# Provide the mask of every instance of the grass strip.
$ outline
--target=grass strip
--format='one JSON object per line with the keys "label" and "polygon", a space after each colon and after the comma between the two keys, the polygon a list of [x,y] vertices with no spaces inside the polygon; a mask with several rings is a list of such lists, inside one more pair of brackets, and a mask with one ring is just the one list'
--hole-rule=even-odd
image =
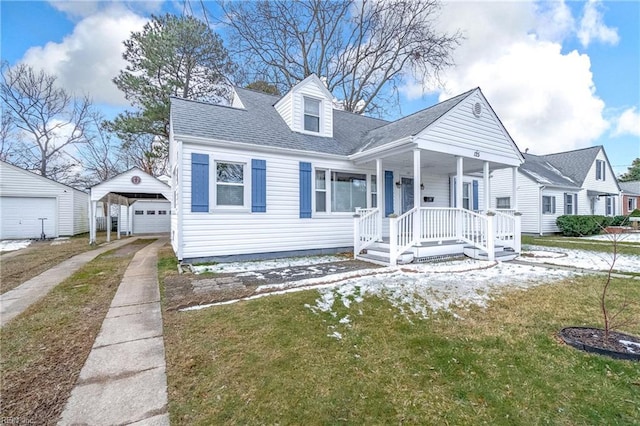
{"label": "grass strip", "polygon": [[[67,259],[84,252],[98,248],[89,244],[87,235],[73,236],[67,240],[51,241],[36,241],[26,248],[17,253],[10,252],[4,253],[0,256],[1,267],[0,268],[0,294],[4,293],[16,287],[26,281],[36,276]],[[106,241],[106,233],[98,233],[96,242],[101,243]]]}
{"label": "grass strip", "polygon": [[[519,425],[542,424],[634,424],[640,416],[640,364],[583,353],[559,342],[555,334],[564,326],[599,325],[598,295],[602,284],[602,277],[585,276],[549,285],[510,291],[491,301],[487,308],[471,307],[450,312],[438,312],[425,320],[400,312],[384,299],[376,298],[334,304],[333,312],[315,313],[305,305],[314,305],[319,292],[312,290],[190,312],[164,311],[164,320],[171,423],[175,425],[218,424],[497,424]],[[613,288],[620,297],[640,301],[640,288],[634,280],[614,280]],[[636,320],[625,332],[640,334],[640,325]],[[628,313],[638,317],[637,306]],[[342,339],[329,336],[338,331]],[[349,317],[348,324],[339,320]]]}
{"label": "grass strip", "polygon": [[[522,235],[522,245],[535,245],[551,247],[558,247],[568,249],[574,249],[608,253],[612,253],[614,244],[610,241],[592,240],[587,240],[576,238],[554,236],[550,237],[535,237]],[[621,241],[617,241],[617,252],[621,254],[636,255],[640,255],[640,244],[636,243]]]}
{"label": "grass strip", "polygon": [[0,354],[0,386],[2,390],[0,397],[0,418],[17,420],[21,423],[42,424],[56,424],[89,353],[123,275],[135,252],[152,241],[139,239],[122,247],[105,253],[90,262],[54,289],[43,299],[29,308],[0,330],[1,349]]}

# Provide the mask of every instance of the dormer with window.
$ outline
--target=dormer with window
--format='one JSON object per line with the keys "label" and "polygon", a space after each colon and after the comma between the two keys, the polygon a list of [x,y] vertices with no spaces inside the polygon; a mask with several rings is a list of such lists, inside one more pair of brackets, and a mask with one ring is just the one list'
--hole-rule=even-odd
{"label": "dormer with window", "polygon": [[323,137],[333,137],[333,112],[332,95],[319,78],[315,75],[311,75],[295,86],[274,105],[280,115],[285,121],[292,131]]}

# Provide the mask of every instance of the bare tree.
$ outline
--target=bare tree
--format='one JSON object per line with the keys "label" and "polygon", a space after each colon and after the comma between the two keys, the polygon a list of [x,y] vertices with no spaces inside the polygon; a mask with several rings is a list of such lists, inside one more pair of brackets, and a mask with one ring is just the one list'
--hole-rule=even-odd
{"label": "bare tree", "polygon": [[243,63],[243,74],[252,81],[263,80],[275,86],[283,93],[300,81],[313,73],[326,80],[327,87],[348,112],[384,114],[389,105],[397,104],[397,87],[409,75],[425,84],[437,82],[441,71],[454,63],[451,54],[462,38],[460,33],[449,34],[437,31],[434,25],[439,13],[440,5],[437,0],[400,0],[396,1],[374,0],[310,0],[290,1],[221,2],[225,16],[224,22],[231,30],[231,50],[239,63]]}
{"label": "bare tree", "polygon": [[78,165],[67,154],[74,146],[88,142],[88,127],[90,126],[91,102],[88,97],[76,98],[63,89],[56,86],[56,77],[42,71],[38,72],[31,67],[23,64],[11,67],[5,61],[2,65],[2,80],[0,84],[0,95],[7,118],[15,128],[13,146],[9,148],[13,153],[17,164],[29,170],[35,171],[45,177],[64,182],[77,172]]}

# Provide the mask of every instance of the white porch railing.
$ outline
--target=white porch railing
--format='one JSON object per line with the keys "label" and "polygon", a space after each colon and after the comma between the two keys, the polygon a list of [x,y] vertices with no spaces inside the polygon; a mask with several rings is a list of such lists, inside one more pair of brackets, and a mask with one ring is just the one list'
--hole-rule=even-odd
{"label": "white porch railing", "polygon": [[418,223],[419,208],[415,207],[398,217],[389,217],[390,225],[389,229],[390,235],[390,264],[395,265],[399,256],[408,248],[418,243],[418,232],[416,232],[416,226]]}
{"label": "white porch railing", "polygon": [[382,239],[382,233],[380,215],[380,210],[376,208],[372,208],[368,209],[356,209],[356,213],[354,216],[354,256],[356,256],[362,251],[374,243],[374,242]]}
{"label": "white porch railing", "polygon": [[[458,240],[463,241],[487,253],[489,260],[493,260],[496,243],[513,248],[517,252],[521,250],[520,231],[520,213],[496,212],[491,211],[484,214],[460,208],[413,208],[401,216],[389,218],[389,250],[390,264],[395,265],[399,256],[409,248],[422,242],[429,242],[447,240]],[[382,240],[380,209],[359,209],[354,217],[354,251],[356,255],[375,242]]]}
{"label": "white porch railing", "polygon": [[513,217],[516,212],[516,210],[512,209],[495,209],[496,213],[500,213],[505,214]]}

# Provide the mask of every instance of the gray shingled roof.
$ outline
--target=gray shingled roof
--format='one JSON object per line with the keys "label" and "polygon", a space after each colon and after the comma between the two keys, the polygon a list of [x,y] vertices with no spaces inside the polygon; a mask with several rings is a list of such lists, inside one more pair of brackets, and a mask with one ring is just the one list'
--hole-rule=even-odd
{"label": "gray shingled roof", "polygon": [[473,89],[455,97],[444,101],[435,105],[368,132],[363,141],[364,142],[361,151],[366,151],[383,145],[387,143],[402,139],[411,136],[415,136],[437,120],[477,89]]}
{"label": "gray shingled roof", "polygon": [[519,168],[520,172],[528,176],[535,181],[541,184],[549,186],[567,188],[574,188],[578,189],[581,187],[576,182],[552,165],[543,157],[530,154],[524,154],[525,161]]}
{"label": "gray shingled roof", "polygon": [[631,181],[627,182],[619,182],[619,185],[625,194],[632,195],[636,195],[640,196],[640,181]]}
{"label": "gray shingled roof", "polygon": [[236,87],[237,93],[246,109],[242,109],[175,98],[171,98],[171,110],[174,134],[181,136],[190,136],[267,146],[341,155],[349,155],[361,146],[363,135],[370,130],[388,123],[387,121],[337,110],[333,110],[334,138],[328,138],[298,133],[291,130],[273,106],[280,99],[275,96]]}
{"label": "gray shingled roof", "polygon": [[594,162],[598,153],[603,148],[600,146],[595,146],[593,147],[547,155],[541,156],[546,160],[576,182],[580,186],[582,186],[586,177]]}

